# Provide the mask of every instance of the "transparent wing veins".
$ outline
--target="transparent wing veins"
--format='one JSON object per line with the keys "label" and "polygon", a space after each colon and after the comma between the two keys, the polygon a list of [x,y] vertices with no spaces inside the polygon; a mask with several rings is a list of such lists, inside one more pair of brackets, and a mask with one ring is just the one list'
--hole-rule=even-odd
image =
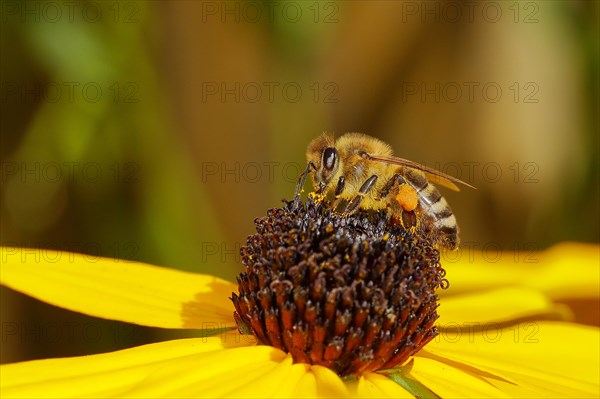
{"label": "transparent wing veins", "polygon": [[461,191],[457,184],[461,184],[472,189],[476,189],[475,187],[461,180],[434,169],[425,166],[399,157],[378,155],[366,154],[370,160],[382,162],[397,165],[416,170],[424,173],[426,177],[431,183],[443,186],[454,191]]}

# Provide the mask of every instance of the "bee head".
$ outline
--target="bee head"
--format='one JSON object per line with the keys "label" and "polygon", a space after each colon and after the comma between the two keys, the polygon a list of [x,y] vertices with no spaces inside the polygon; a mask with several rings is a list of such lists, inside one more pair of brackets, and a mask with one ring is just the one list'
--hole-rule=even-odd
{"label": "bee head", "polygon": [[307,161],[312,162],[315,167],[312,177],[315,188],[321,185],[326,186],[333,178],[340,167],[340,158],[337,150],[335,147],[335,141],[333,135],[326,133],[324,133],[310,143],[307,149]]}

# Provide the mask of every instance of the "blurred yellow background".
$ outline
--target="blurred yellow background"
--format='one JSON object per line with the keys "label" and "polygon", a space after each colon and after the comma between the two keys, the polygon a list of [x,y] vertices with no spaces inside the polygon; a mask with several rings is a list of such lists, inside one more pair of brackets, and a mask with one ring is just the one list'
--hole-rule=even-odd
{"label": "blurred yellow background", "polygon": [[[598,127],[598,1],[489,2],[403,1],[314,2],[130,1],[2,1],[1,6],[1,245],[50,248],[139,261],[234,279],[242,269],[237,252],[253,229],[253,220],[292,196],[297,176],[305,164],[305,145],[322,132],[362,131],[390,143],[397,155],[439,169],[478,187],[478,191],[444,192],[457,217],[464,246],[475,249],[540,251],[555,243],[567,240],[599,242]],[[95,320],[62,312],[2,288],[2,361],[86,353],[124,347],[174,333]]]}

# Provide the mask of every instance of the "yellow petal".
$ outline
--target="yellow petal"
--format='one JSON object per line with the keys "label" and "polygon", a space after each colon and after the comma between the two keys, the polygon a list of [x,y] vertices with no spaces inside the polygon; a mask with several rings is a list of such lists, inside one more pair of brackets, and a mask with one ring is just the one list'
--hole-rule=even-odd
{"label": "yellow petal", "polygon": [[236,285],[212,276],[184,272],[139,263],[64,252],[59,252],[42,249],[26,249],[2,247],[0,251],[1,261],[0,283],[11,288],[48,303],[67,309],[98,317],[149,326],[168,328],[191,328],[214,329],[235,327],[232,315],[234,309],[228,297],[238,289]]}
{"label": "yellow petal", "polygon": [[330,398],[335,397],[340,398],[349,396],[349,392],[346,385],[339,376],[329,369],[321,366],[309,366],[302,364],[297,364],[296,367],[305,367],[306,371],[300,380],[296,384],[292,392],[288,397],[295,398],[301,397],[322,398]]}
{"label": "yellow petal", "polygon": [[318,386],[316,376],[312,373],[303,373],[299,381],[295,384],[294,389],[295,389],[294,393],[296,397],[303,397],[304,395],[309,398],[314,398],[318,397]]}
{"label": "yellow petal", "polygon": [[[142,397],[217,397],[236,396],[241,397],[256,396],[258,392],[267,392],[269,376],[278,374],[276,371],[279,366],[286,369],[285,358],[285,353],[268,346],[252,346],[229,349],[206,353],[199,355],[193,355],[186,359],[174,359],[162,367],[155,369],[146,383],[138,385],[127,392],[127,396]],[[248,393],[248,386],[256,385],[256,391]]]}
{"label": "yellow petal", "polygon": [[407,398],[414,399],[414,396],[397,383],[385,376],[375,373],[367,373],[359,378],[355,388],[357,397],[368,398]]}
{"label": "yellow petal", "polygon": [[416,356],[410,375],[440,396],[463,397],[598,397],[600,393],[599,345],[600,339],[599,329],[575,324],[552,322],[522,323],[505,329],[490,328],[451,337],[438,337]]}
{"label": "yellow petal", "polygon": [[0,366],[0,396],[4,398],[20,397],[30,398],[137,397],[320,397],[346,397],[349,393],[343,381],[332,371],[323,367],[292,363],[292,358],[280,350],[267,346],[257,346],[253,340],[235,333],[226,333],[219,337],[186,339],[163,342],[105,354],[71,358],[40,360]]}
{"label": "yellow petal", "polygon": [[515,252],[498,250],[488,251],[471,250],[464,248],[456,253],[449,253],[442,256],[442,263],[447,271],[451,287],[447,290],[440,290],[440,295],[450,295],[468,292],[473,292],[508,286],[520,286],[529,287],[540,291],[555,299],[596,298],[600,297],[600,247],[594,244],[562,243],[543,251],[533,248],[527,251]]}
{"label": "yellow petal", "polygon": [[535,318],[570,319],[570,312],[564,306],[556,305],[542,293],[525,287],[506,287],[483,292],[469,293],[441,298],[438,313],[440,317],[437,323],[438,327],[448,329],[461,329],[480,328],[490,323],[502,323],[522,319]]}
{"label": "yellow petal", "polygon": [[[304,364],[293,364],[290,356],[272,347],[255,346],[245,348],[229,349],[209,354],[185,363],[178,361],[163,370],[168,372],[164,374],[153,373],[156,383],[127,393],[137,397],[211,397],[255,398],[340,397],[348,396],[348,391],[340,378],[330,370],[317,366],[311,366]],[[165,386],[164,381],[170,381]]]}
{"label": "yellow petal", "polygon": [[458,367],[454,364],[449,364],[445,362],[417,356],[410,374],[413,378],[426,386],[438,396],[444,398],[506,398],[511,397],[506,393],[502,392],[493,385],[476,373],[469,372],[467,368]]}
{"label": "yellow petal", "polygon": [[126,393],[137,386],[152,382],[151,376],[153,372],[173,360],[180,361],[192,355],[204,354],[222,350],[224,345],[219,338],[195,338],[162,342],[105,354],[70,358],[38,360],[4,365],[0,365],[0,381],[1,397],[109,397]]}
{"label": "yellow petal", "polygon": [[540,263],[546,265],[546,270],[540,275],[529,277],[528,286],[536,288],[545,292],[554,299],[562,299],[600,297],[600,246],[589,244],[567,243],[552,247],[546,251],[540,259]]}

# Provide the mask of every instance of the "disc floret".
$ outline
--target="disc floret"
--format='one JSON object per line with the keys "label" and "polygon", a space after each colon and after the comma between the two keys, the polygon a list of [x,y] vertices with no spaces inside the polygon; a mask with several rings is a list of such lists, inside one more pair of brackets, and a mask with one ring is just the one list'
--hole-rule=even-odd
{"label": "disc floret", "polygon": [[248,237],[246,245],[240,249],[245,270],[238,278],[239,294],[231,294],[236,311],[234,315],[240,331],[249,331],[263,344],[273,346],[291,354],[295,362],[323,365],[342,375],[359,375],[365,372],[391,368],[403,363],[438,334],[434,323],[438,317],[436,288],[446,283],[438,252],[428,240],[413,235],[398,225],[392,224],[386,212],[369,212],[361,210],[351,215],[342,215],[331,210],[331,206],[322,198],[309,195],[304,205],[298,198],[280,208],[270,209],[267,216],[255,219],[257,233]]}

